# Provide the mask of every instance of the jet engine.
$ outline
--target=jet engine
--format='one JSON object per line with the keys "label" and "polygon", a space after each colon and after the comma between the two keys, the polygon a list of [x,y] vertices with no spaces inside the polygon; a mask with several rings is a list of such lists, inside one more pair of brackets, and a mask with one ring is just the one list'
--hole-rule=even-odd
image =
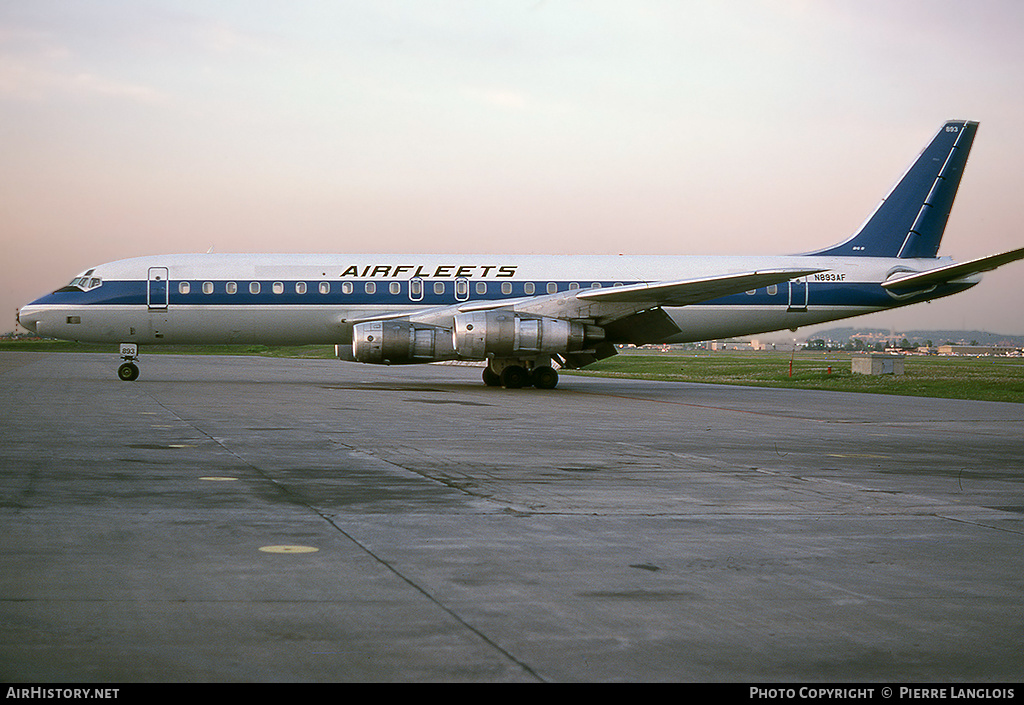
{"label": "jet engine", "polygon": [[385,320],[360,323],[353,326],[352,354],[356,361],[367,363],[384,364],[400,364],[421,363],[453,359],[457,356],[452,345],[452,335],[449,329],[403,321],[389,321]]}
{"label": "jet engine", "polygon": [[604,331],[600,327],[576,321],[540,317],[536,318],[523,317],[507,311],[482,311],[455,315],[453,339],[455,349],[461,358],[483,359],[489,356],[511,358],[578,351],[590,344],[604,339]]}

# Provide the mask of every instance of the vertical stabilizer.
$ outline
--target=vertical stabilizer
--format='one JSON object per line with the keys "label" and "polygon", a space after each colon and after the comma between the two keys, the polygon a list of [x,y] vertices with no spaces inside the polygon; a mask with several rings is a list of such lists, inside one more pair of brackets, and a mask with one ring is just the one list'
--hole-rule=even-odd
{"label": "vertical stabilizer", "polygon": [[852,238],[840,244],[811,254],[818,255],[929,258],[936,256],[978,126],[977,122],[959,120],[946,122],[895,186]]}

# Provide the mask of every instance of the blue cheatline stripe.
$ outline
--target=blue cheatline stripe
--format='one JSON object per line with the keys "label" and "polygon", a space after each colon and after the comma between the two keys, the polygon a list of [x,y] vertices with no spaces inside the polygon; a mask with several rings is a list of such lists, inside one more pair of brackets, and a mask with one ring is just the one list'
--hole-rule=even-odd
{"label": "blue cheatline stripe", "polygon": [[[320,294],[320,281],[306,281],[306,294],[295,293],[295,281],[259,280],[259,294],[250,293],[250,281],[237,280],[237,294],[226,294],[226,281],[213,281],[214,293],[204,294],[202,288],[204,281],[189,281],[189,293],[180,294],[179,281],[171,281],[170,305],[190,305],[243,306],[266,305],[295,306],[325,305],[382,306],[390,305],[443,306],[466,301],[494,301],[547,294],[547,281],[532,282],[535,291],[527,293],[526,281],[511,282],[511,292],[503,293],[500,281],[488,280],[486,294],[477,294],[476,282],[470,282],[468,297],[455,299],[454,280],[444,280],[444,294],[435,294],[433,286],[436,280],[423,280],[423,298],[411,301],[408,291],[409,281],[399,281],[399,293],[391,293],[388,280],[351,280],[352,293],[343,293],[341,281],[330,281],[328,294]],[[895,300],[877,283],[833,282],[809,282],[807,298],[809,306],[891,306]],[[146,281],[105,281],[102,286],[86,291],[58,291],[40,299],[38,303],[74,305],[146,305]],[[772,288],[776,292],[772,295],[763,286],[751,294],[743,293],[722,297],[694,305],[733,306],[759,306],[788,305],[789,289],[783,284]],[[919,297],[931,298],[964,290],[970,285],[944,285]],[[570,280],[555,281],[559,292],[569,290]],[[278,295],[273,292],[274,281],[284,284],[284,291]],[[372,281],[376,286],[374,293],[366,293],[365,284]],[[589,288],[593,282],[579,282],[581,288]],[[603,288],[612,286],[615,282],[600,282]]]}
{"label": "blue cheatline stripe", "polygon": [[[485,282],[468,281],[468,292],[456,299],[455,280],[437,280],[423,279],[422,284],[422,297],[409,298],[409,280],[361,280],[331,281],[311,280],[300,282],[306,285],[305,294],[296,293],[296,281],[268,280],[187,280],[188,293],[182,294],[179,280],[170,281],[170,305],[216,305],[220,306],[243,305],[383,305],[412,304],[426,306],[448,305],[464,301],[498,300],[547,295],[549,283],[555,284],[559,292],[568,291],[571,285],[581,289],[592,287],[593,281],[579,282],[567,280],[534,282],[489,280]],[[146,305],[147,282],[105,280],[102,286],[88,291],[57,291],[44,298],[43,303],[85,305],[93,304],[114,305]],[[203,283],[213,283],[213,292],[208,294],[203,291]],[[604,288],[619,283],[628,284],[633,282],[597,282]],[[229,282],[236,285],[236,294],[226,293]],[[486,293],[477,293],[478,283],[486,283]],[[259,293],[251,293],[250,284],[259,283]],[[283,285],[282,293],[274,293],[275,282]],[[443,293],[435,293],[435,283],[443,284]],[[344,293],[343,284],[352,284],[351,293]],[[391,283],[399,284],[397,293],[391,293]],[[366,284],[374,284],[373,294],[366,291]],[[328,293],[321,293],[321,284],[328,285]],[[511,286],[508,292],[502,290],[503,283]],[[533,292],[526,290],[532,283]]]}

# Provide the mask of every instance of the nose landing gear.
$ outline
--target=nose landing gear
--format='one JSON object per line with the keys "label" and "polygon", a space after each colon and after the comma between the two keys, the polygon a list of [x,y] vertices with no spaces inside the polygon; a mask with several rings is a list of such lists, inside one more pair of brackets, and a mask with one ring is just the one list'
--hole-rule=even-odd
{"label": "nose landing gear", "polygon": [[139,376],[140,372],[136,363],[138,359],[138,348],[137,344],[131,343],[120,343],[120,358],[125,361],[118,367],[117,374],[119,379],[123,381],[135,381]]}

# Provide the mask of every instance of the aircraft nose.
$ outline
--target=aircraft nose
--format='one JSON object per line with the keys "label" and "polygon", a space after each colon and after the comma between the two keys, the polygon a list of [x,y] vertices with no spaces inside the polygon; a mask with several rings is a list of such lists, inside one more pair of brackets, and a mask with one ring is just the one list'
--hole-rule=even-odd
{"label": "aircraft nose", "polygon": [[37,315],[40,309],[30,304],[23,307],[17,312],[16,317],[17,323],[33,333],[37,333],[38,316]]}

